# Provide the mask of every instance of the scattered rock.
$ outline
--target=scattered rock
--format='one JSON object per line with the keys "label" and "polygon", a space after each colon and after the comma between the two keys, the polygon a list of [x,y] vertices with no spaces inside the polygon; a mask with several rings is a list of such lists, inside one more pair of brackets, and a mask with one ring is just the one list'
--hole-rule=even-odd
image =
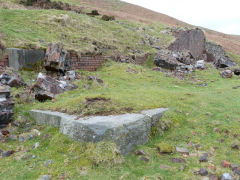
{"label": "scattered rock", "polygon": [[138,150],[134,153],[138,156],[141,155],[146,155],[146,153],[142,150]]}
{"label": "scattered rock", "polygon": [[159,143],[157,146],[157,148],[160,154],[161,153],[173,153],[175,149],[173,146],[165,143]]}
{"label": "scattered rock", "polygon": [[205,61],[203,60],[198,60],[195,65],[195,68],[200,69],[204,69],[205,63]]}
{"label": "scattered rock", "polygon": [[220,180],[220,177],[218,175],[214,175],[212,174],[208,176],[209,180]]}
{"label": "scattered rock", "polygon": [[0,131],[0,142],[2,140],[3,136],[3,135]]}
{"label": "scattered rock", "polygon": [[230,167],[231,165],[231,163],[225,160],[223,160],[222,163],[222,167],[227,168],[225,167]]}
{"label": "scattered rock", "polygon": [[19,142],[24,142],[25,138],[22,136],[19,137]]}
{"label": "scattered rock", "polygon": [[177,147],[176,146],[176,150],[177,152],[189,155],[189,150],[187,148]]}
{"label": "scattered rock", "polygon": [[232,171],[233,171],[239,167],[240,166],[236,164],[232,164],[234,165],[231,165]]}
{"label": "scattered rock", "polygon": [[186,163],[186,160],[182,158],[171,158],[171,161],[174,163]]}
{"label": "scattered rock", "polygon": [[198,85],[204,87],[208,85],[207,83],[202,83]]}
{"label": "scattered rock", "polygon": [[240,68],[236,69],[233,70],[233,71],[235,75],[240,76]]}
{"label": "scattered rock", "polygon": [[199,159],[200,162],[207,162],[208,160],[208,154],[206,153],[204,153]]}
{"label": "scattered rock", "polygon": [[39,100],[41,102],[48,100],[52,100],[56,94],[59,94],[64,92],[65,91],[70,91],[77,88],[77,86],[73,84],[71,84],[65,81],[59,81],[49,76],[47,76],[41,73],[39,73],[36,83],[36,84],[31,87],[31,89],[34,93],[35,95],[35,99]]}
{"label": "scattered rock", "polygon": [[225,174],[222,174],[221,180],[234,180],[232,176],[228,173],[223,173]]}
{"label": "scattered rock", "polygon": [[234,174],[239,175],[240,177],[240,168],[235,168],[237,169],[233,170]]}
{"label": "scattered rock", "polygon": [[150,160],[150,158],[144,156],[143,155],[140,159],[148,163]]}
{"label": "scattered rock", "polygon": [[237,149],[238,151],[239,147],[238,144],[234,143],[233,143],[231,147],[233,148],[231,149]]}
{"label": "scattered rock", "polygon": [[35,149],[37,149],[39,146],[40,145],[39,142],[36,142],[32,148]]}
{"label": "scattered rock", "polygon": [[240,88],[240,85],[238,86],[233,87],[233,89],[237,89]]}
{"label": "scattered rock", "polygon": [[230,70],[223,70],[225,71],[221,71],[220,74],[222,77],[223,78],[232,78],[232,71]]}
{"label": "scattered rock", "polygon": [[11,150],[10,151],[2,152],[2,158],[8,157],[15,153],[15,151]]}
{"label": "scattered rock", "polygon": [[53,160],[48,160],[44,162],[44,166],[47,167],[52,164],[53,164]]}
{"label": "scattered rock", "polygon": [[72,81],[76,79],[76,72],[74,71],[67,71],[65,77],[64,75],[65,80],[71,80]]}
{"label": "scattered rock", "polygon": [[49,175],[43,175],[37,180],[51,180],[51,176]]}
{"label": "scattered rock", "polygon": [[[14,112],[13,114],[14,103],[11,96],[10,95],[10,87],[8,86],[0,85],[0,126],[4,127],[5,126],[11,121],[14,114]],[[3,134],[4,136],[4,133]]]}
{"label": "scattered rock", "polygon": [[159,169],[170,169],[170,166],[163,164],[162,163],[159,167],[161,168]]}
{"label": "scattered rock", "polygon": [[87,75],[86,80],[91,81],[97,81],[95,82],[99,83],[99,85],[103,86],[104,84],[103,80],[101,78],[94,76],[88,76]]}
{"label": "scattered rock", "polygon": [[24,80],[22,79],[21,75],[13,71],[13,69],[7,67],[5,68],[1,68],[0,66],[0,85],[6,85],[12,87],[18,87],[25,86]]}
{"label": "scattered rock", "polygon": [[208,174],[208,172],[206,168],[202,168],[199,170],[199,174],[202,176],[207,176]]}

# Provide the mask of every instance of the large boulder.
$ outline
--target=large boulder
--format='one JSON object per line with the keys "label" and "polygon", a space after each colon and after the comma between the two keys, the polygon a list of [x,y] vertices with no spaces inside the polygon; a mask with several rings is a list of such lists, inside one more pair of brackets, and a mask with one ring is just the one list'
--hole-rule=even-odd
{"label": "large boulder", "polygon": [[71,63],[70,54],[65,50],[64,50],[62,45],[60,44],[49,44],[46,53],[45,63],[44,65],[46,70],[48,71],[59,72],[63,74],[65,74],[65,72],[71,70]]}
{"label": "large boulder", "polygon": [[211,42],[206,42],[206,47],[207,61],[212,62],[218,68],[224,68],[229,67],[236,66],[236,63],[232,61],[230,57],[228,56],[227,55],[225,51],[222,47],[222,46],[215,44]]}
{"label": "large boulder", "polygon": [[168,49],[172,51],[178,52],[185,51],[185,50],[189,51],[193,58],[198,59],[202,59],[205,51],[205,45],[206,39],[204,33],[201,29],[197,28],[196,29],[184,30],[175,30],[173,31],[173,35],[175,35],[176,39],[169,47]]}
{"label": "large boulder", "polygon": [[14,101],[12,99],[10,95],[10,88],[9,86],[5,86],[1,85],[0,88],[0,127],[2,127],[8,124],[13,116]]}
{"label": "large boulder", "polygon": [[31,87],[32,93],[33,91],[35,95],[35,99],[39,100],[40,101],[52,100],[56,94],[58,94],[62,93],[66,91],[70,91],[77,88],[77,86],[66,81],[60,81],[53,78],[49,76],[39,73],[36,83]]}

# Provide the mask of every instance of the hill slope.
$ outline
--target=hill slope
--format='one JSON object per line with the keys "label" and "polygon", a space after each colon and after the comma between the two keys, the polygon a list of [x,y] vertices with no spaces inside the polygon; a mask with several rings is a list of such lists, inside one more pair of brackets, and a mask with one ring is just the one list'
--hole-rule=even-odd
{"label": "hill slope", "polygon": [[[85,6],[86,7],[93,8],[93,7],[104,13],[114,15],[120,19],[135,20],[147,23],[159,22],[165,24],[169,26],[181,26],[179,27],[192,26],[188,24],[171,17],[157,12],[152,11],[148,9],[135,5],[123,2],[119,2],[118,0],[81,0],[81,5]],[[206,35],[208,39],[208,40],[217,42],[218,43],[223,46],[225,50],[233,53],[236,54],[240,55],[240,36],[234,35],[229,35],[222,33],[206,29],[205,30]]]}

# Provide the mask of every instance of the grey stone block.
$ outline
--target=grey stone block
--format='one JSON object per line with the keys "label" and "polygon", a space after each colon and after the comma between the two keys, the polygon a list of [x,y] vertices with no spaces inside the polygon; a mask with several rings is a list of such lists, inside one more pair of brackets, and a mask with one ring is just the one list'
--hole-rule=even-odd
{"label": "grey stone block", "polygon": [[113,141],[117,146],[122,154],[126,155],[134,149],[136,145],[144,144],[148,142],[151,131],[151,127],[155,125],[162,115],[168,109],[161,108],[153,110],[143,111],[139,114],[127,114],[112,116],[92,116],[88,117],[80,118],[79,119],[75,116],[62,113],[47,111],[32,110],[30,113],[35,120],[38,124],[51,125],[59,128],[62,133],[77,141],[84,142],[91,142],[108,141]]}
{"label": "grey stone block", "polygon": [[9,61],[9,66],[13,68],[13,69],[17,71],[18,70],[22,68],[31,68],[33,64],[34,64],[44,59],[45,55],[45,54],[44,50],[31,50],[15,48],[9,48],[6,50],[8,55]]}

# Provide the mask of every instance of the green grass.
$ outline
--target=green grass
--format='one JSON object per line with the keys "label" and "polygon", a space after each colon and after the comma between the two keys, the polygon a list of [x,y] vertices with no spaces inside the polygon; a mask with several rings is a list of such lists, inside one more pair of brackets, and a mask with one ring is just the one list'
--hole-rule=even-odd
{"label": "green grass", "polygon": [[[42,135],[34,139],[24,143],[14,142],[11,141],[4,144],[0,144],[0,149],[6,150],[19,148],[19,146],[23,146],[26,151],[21,151],[8,158],[1,159],[0,166],[1,170],[0,174],[2,179],[35,179],[42,174],[51,174],[55,180],[63,173],[66,173],[66,177],[70,179],[154,179],[161,177],[164,179],[202,179],[198,176],[194,176],[192,172],[202,167],[208,168],[209,172],[220,175],[224,172],[231,172],[230,169],[221,167],[221,161],[225,159],[233,164],[239,164],[239,151],[231,149],[231,144],[235,142],[239,143],[240,132],[239,111],[240,106],[238,97],[240,89],[232,89],[233,86],[240,85],[239,77],[234,76],[232,79],[222,79],[217,70],[210,66],[207,70],[202,71],[198,71],[193,75],[189,76],[185,82],[172,77],[166,77],[162,72],[155,72],[150,69],[151,68],[129,64],[122,64],[111,62],[107,62],[99,71],[91,73],[87,72],[83,72],[84,76],[91,75],[95,75],[101,77],[105,84],[103,87],[93,83],[88,91],[82,87],[87,82],[78,81],[76,84],[80,87],[73,91],[57,96],[55,104],[51,102],[28,104],[23,105],[19,104],[16,105],[16,116],[23,115],[28,116],[28,111],[35,108],[50,109],[63,109],[69,112],[76,112],[86,97],[94,97],[99,96],[111,99],[112,103],[105,106],[113,106],[114,113],[122,113],[125,111],[123,107],[127,107],[131,108],[135,111],[160,107],[169,107],[170,111],[166,113],[161,122],[167,124],[168,130],[164,132],[158,129],[147,145],[138,147],[148,153],[151,162],[146,163],[134,155],[133,153],[123,159],[125,160],[120,164],[121,158],[113,154],[109,156],[107,155],[115,148],[112,144],[104,145],[98,144],[94,145],[75,142],[62,135],[55,128],[34,126],[36,128],[41,129]],[[190,156],[185,158],[187,162],[183,171],[181,171],[181,165],[170,162],[170,157],[182,157],[182,154],[176,153],[169,155],[161,155],[157,153],[157,146],[159,143],[168,144],[172,146],[180,146],[187,147],[190,151]],[[212,154],[209,158],[209,162],[200,164],[194,154],[205,152]],[[22,160],[15,159],[22,154],[29,155],[36,155],[36,159]],[[201,145],[199,150],[186,146],[190,142]],[[43,165],[45,161],[51,159],[55,162],[47,168]],[[33,150],[31,148],[35,142],[40,142],[40,149]],[[137,74],[125,72],[129,67],[138,72]],[[218,170],[212,171],[207,165],[214,164]],[[160,169],[161,164],[169,165],[169,169]],[[208,85],[204,87],[197,85],[205,81]],[[49,138],[43,140],[43,134],[50,134]],[[225,139],[224,143],[219,143],[218,139]],[[94,108],[88,113],[95,113]],[[101,149],[93,152],[98,146]],[[219,128],[220,132],[215,132],[216,128]],[[106,151],[102,147],[109,147]],[[118,164],[114,163],[117,158]],[[234,138],[235,134],[239,136]],[[217,147],[216,151],[213,147]]]}
{"label": "green grass", "polygon": [[[173,39],[173,37],[161,33],[161,30],[165,29],[166,27],[160,24],[150,25],[139,23],[129,22],[120,20],[108,22],[101,20],[100,17],[93,18],[83,14],[78,14],[71,12],[52,10],[28,10],[4,9],[0,8],[0,35],[1,39],[7,47],[38,48],[46,48],[49,42],[61,42],[66,49],[73,49],[79,52],[86,53],[86,52],[95,53],[104,52],[102,53],[107,55],[126,54],[130,54],[137,49],[142,54],[155,51],[148,45],[143,43],[146,34],[159,38],[159,42],[155,45],[167,46]],[[143,28],[147,29],[144,31],[141,29]],[[65,20],[64,17],[68,17]]]}

